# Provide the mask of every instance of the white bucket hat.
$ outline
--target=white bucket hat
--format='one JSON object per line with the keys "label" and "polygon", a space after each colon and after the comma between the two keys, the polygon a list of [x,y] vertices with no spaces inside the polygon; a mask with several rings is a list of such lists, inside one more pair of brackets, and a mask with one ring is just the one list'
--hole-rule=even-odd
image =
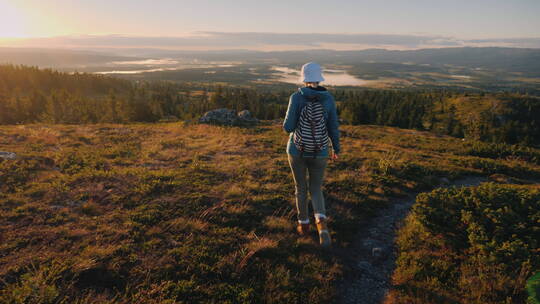
{"label": "white bucket hat", "polygon": [[319,82],[324,81],[324,79],[322,75],[321,67],[318,63],[314,62],[309,62],[305,64],[304,64],[301,69],[301,76],[300,78],[301,82]]}

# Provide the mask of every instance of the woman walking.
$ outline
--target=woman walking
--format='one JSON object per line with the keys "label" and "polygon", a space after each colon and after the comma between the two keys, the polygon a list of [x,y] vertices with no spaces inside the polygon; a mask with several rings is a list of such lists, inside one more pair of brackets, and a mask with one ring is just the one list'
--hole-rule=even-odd
{"label": "woman walking", "polygon": [[[283,124],[284,130],[290,133],[287,148],[288,158],[295,184],[295,189],[298,225],[296,230],[302,235],[308,235],[310,227],[310,222],[308,211],[307,191],[309,188],[315,220],[321,246],[328,246],[332,243],[327,225],[327,220],[324,197],[321,189],[325,170],[329,156],[329,143],[331,139],[333,151],[331,158],[333,160],[337,159],[340,152],[339,135],[339,127],[335,101],[330,92],[318,84],[324,80],[320,65],[314,62],[310,62],[303,65],[301,71],[301,81],[305,84],[290,96],[288,108]],[[306,176],[309,171],[309,180]]]}

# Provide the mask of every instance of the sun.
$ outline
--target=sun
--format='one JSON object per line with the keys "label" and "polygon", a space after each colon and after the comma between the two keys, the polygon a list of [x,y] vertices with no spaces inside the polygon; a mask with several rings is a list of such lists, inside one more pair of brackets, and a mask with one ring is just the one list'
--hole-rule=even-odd
{"label": "sun", "polygon": [[22,13],[13,5],[6,1],[0,1],[0,38],[18,38],[27,36],[27,33],[25,31]]}

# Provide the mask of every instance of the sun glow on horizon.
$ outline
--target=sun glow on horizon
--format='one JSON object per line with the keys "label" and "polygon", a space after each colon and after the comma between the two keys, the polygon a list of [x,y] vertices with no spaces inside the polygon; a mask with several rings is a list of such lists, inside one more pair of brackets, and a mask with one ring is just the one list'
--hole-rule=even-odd
{"label": "sun glow on horizon", "polygon": [[72,27],[65,24],[62,18],[59,18],[54,10],[47,2],[32,5],[24,0],[0,0],[0,42],[6,43],[6,42],[23,40],[29,38],[48,38],[58,36],[77,34]]}
{"label": "sun glow on horizon", "polygon": [[19,8],[12,4],[8,2],[0,2],[0,39],[19,38],[25,38],[29,36],[26,31],[24,21],[24,17],[22,13]]}

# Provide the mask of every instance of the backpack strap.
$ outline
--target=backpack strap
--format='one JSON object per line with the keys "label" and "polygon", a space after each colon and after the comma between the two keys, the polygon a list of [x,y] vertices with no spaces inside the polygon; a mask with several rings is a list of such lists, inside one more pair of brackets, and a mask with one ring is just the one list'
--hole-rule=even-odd
{"label": "backpack strap", "polygon": [[[311,124],[312,136],[316,147],[314,152],[313,153],[313,157],[315,160],[316,156],[316,153],[320,151],[321,149],[322,143],[319,143],[317,142],[315,136],[314,123],[312,120]],[[319,95],[314,95],[309,97],[312,97],[310,98],[311,102],[320,102]],[[324,106],[323,108],[321,104],[321,108],[323,112],[323,116],[325,111]]]}

